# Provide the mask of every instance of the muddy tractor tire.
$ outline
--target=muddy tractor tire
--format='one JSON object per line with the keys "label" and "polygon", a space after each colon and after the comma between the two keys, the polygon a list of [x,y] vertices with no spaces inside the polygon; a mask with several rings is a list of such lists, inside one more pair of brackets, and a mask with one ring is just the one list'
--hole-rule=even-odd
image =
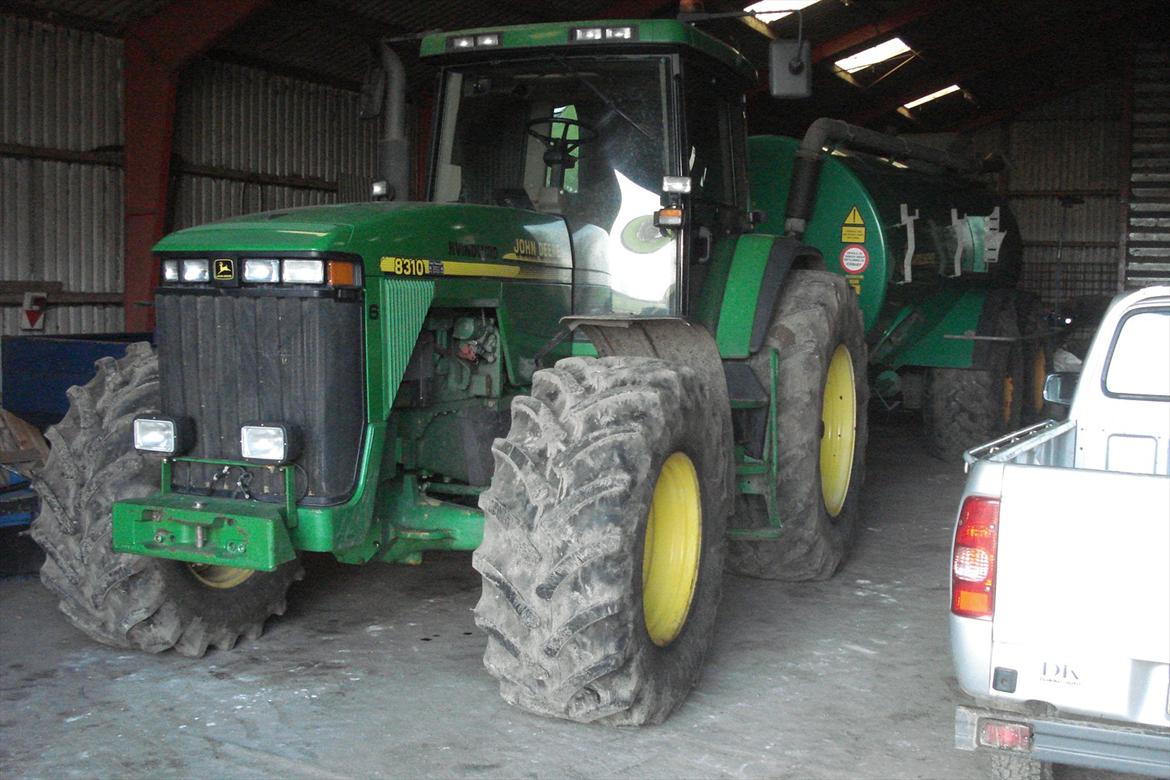
{"label": "muddy tractor tire", "polygon": [[569,358],[534,376],[531,396],[514,400],[510,433],[494,443],[495,477],[479,503],[485,514],[484,540],[472,559],[483,580],[483,594],[476,608],[476,621],[489,637],[483,661],[509,703],[540,715],[620,725],[660,723],[680,704],[697,681],[712,637],[724,563],[726,523],[735,472],[721,416],[710,412],[714,394],[700,372],[655,358],[611,357],[601,359]]}
{"label": "muddy tractor tire", "polygon": [[64,419],[47,433],[52,447],[47,463],[33,481],[43,509],[31,525],[31,536],[47,553],[40,580],[59,598],[59,608],[76,627],[96,641],[116,647],[158,652],[173,648],[185,656],[202,657],[209,645],[229,649],[243,636],[258,638],[269,615],[283,613],[287,588],[302,572],[295,560],[270,573],[212,566],[198,566],[175,561],[115,553],[111,544],[113,501],[146,496],[158,487],[159,464],[132,449],[133,417],[159,408],[158,360],[148,344],[131,344],[124,359],[100,359],[93,381],[69,391],[71,405]]}
{"label": "muddy tractor tire", "polygon": [[[935,456],[948,461],[960,460],[964,451],[1020,427],[1025,378],[1024,349],[1020,341],[988,343],[986,365],[982,368],[963,369],[951,368],[932,368],[927,372],[926,397],[923,412],[924,425],[930,449]],[[1016,338],[1020,333],[1014,306],[1005,301],[997,310],[991,335],[999,337]]]}
{"label": "muddy tractor tire", "polygon": [[[729,568],[736,573],[762,578],[795,581],[831,578],[849,556],[859,512],[859,497],[864,478],[868,390],[866,374],[867,353],[861,316],[852,291],[843,278],[823,271],[799,270],[791,273],[766,335],[765,348],[752,359],[752,368],[765,389],[771,385],[771,351],[776,351],[779,361],[777,398],[779,443],[777,507],[784,527],[778,540],[736,541],[729,543]],[[764,497],[744,494],[738,498],[736,527],[764,528],[769,525]]]}

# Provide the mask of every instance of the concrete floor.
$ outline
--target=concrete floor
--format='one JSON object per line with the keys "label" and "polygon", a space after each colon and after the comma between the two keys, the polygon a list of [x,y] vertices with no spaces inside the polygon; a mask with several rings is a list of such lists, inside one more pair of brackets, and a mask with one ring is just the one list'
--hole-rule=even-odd
{"label": "concrete floor", "polygon": [[952,516],[963,482],[962,469],[932,460],[914,430],[886,423],[872,430],[864,515],[853,559],[832,582],[806,584],[773,583],[728,576],[717,637],[703,679],[682,708],[662,727],[624,730],[539,719],[506,706],[481,662],[483,640],[471,619],[480,584],[467,555],[440,555],[421,567],[344,567],[322,559],[309,560],[309,578],[294,587],[287,615],[270,622],[263,638],[198,660],[121,652],[92,643],[69,626],[35,578],[0,580],[0,777],[42,777],[521,777],[976,778],[986,776],[983,757],[952,749],[952,715],[957,695],[947,647],[947,562]]}

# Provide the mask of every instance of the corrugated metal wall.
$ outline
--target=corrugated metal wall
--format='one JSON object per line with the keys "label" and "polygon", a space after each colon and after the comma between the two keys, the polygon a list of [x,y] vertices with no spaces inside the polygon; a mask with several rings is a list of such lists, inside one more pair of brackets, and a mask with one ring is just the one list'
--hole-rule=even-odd
{"label": "corrugated metal wall", "polygon": [[1024,244],[1024,271],[1020,286],[1037,293],[1049,304],[1087,295],[1113,294],[1118,288],[1118,266],[1122,230],[1121,189],[1124,178],[1121,83],[1104,82],[1039,107],[1003,125],[985,128],[974,141],[981,150],[996,149],[1006,156],[1009,164],[1003,182],[1018,220]]}
{"label": "corrugated metal wall", "polygon": [[[0,15],[0,143],[25,148],[0,155],[0,281],[60,281],[68,292],[120,292],[122,288],[122,173],[115,154],[104,163],[36,159],[54,151],[94,152],[121,148],[121,41],[112,37]],[[178,172],[172,227],[179,228],[252,211],[367,198],[375,167],[378,124],[357,119],[357,94],[241,66],[209,61],[195,66],[185,77],[180,89],[175,144]],[[45,317],[45,333],[86,333],[121,330],[122,316],[120,305],[53,306]],[[18,334],[21,315],[19,307],[0,306],[3,334]]]}
{"label": "corrugated metal wall", "polygon": [[[0,156],[0,281],[59,281],[68,292],[119,292],[122,287],[122,173],[118,166]],[[121,41],[101,35],[0,16],[0,143],[59,150],[88,151],[121,144]],[[45,315],[45,333],[118,331],[122,327],[122,307],[115,305],[56,306]],[[0,306],[3,334],[19,333],[20,307]]]}
{"label": "corrugated metal wall", "polygon": [[[345,90],[295,80],[251,68],[206,61],[193,68],[181,90],[175,150],[186,168],[222,170],[226,176],[180,174],[174,223],[178,228],[248,212],[367,198],[376,163],[377,122],[358,120],[357,94]],[[261,174],[250,181],[241,181],[249,174]],[[281,178],[302,181],[281,183]]]}

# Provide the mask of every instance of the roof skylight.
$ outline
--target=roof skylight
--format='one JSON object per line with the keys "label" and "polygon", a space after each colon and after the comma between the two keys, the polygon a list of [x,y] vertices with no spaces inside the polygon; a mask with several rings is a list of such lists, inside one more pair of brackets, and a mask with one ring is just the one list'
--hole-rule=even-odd
{"label": "roof skylight", "polygon": [[896,37],[835,62],[837,67],[849,73],[854,73],[879,63],[910,52],[910,48],[900,38]]}
{"label": "roof skylight", "polygon": [[946,95],[960,90],[959,85],[954,84],[904,104],[903,108],[908,109],[912,109],[919,106],[942,97]]}
{"label": "roof skylight", "polygon": [[765,23],[771,23],[783,18],[798,10],[801,10],[820,1],[818,0],[759,0],[746,6],[744,10],[754,13],[759,20]]}

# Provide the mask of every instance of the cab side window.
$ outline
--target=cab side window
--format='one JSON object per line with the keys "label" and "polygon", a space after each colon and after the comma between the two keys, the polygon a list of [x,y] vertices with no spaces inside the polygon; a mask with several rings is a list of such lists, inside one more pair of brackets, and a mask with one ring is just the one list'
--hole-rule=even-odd
{"label": "cab side window", "polygon": [[719,78],[699,70],[693,70],[690,75],[684,99],[688,133],[683,162],[684,171],[692,178],[692,192],[696,198],[722,204],[746,206],[746,193],[742,192],[746,185],[746,169],[743,146],[743,111],[741,103],[734,98],[740,91],[722,83]]}

